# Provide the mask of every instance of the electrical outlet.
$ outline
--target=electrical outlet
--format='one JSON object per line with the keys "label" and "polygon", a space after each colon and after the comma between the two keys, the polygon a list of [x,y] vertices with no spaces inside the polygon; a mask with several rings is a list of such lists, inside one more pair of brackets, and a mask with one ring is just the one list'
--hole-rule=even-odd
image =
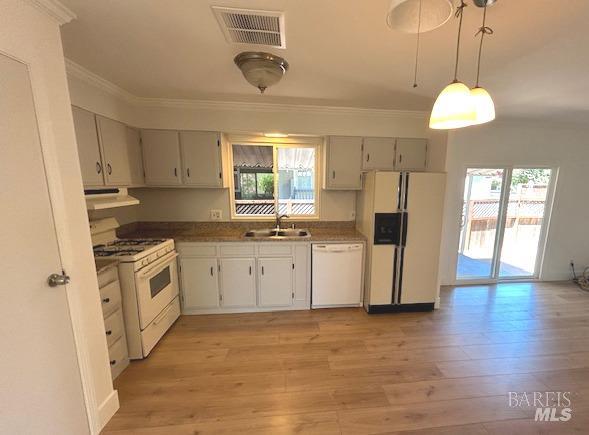
{"label": "electrical outlet", "polygon": [[210,212],[210,220],[214,221],[218,221],[222,219],[222,210],[216,209],[211,209]]}
{"label": "electrical outlet", "polygon": [[356,217],[356,214],[354,210],[353,209],[350,213],[350,217],[353,221]]}

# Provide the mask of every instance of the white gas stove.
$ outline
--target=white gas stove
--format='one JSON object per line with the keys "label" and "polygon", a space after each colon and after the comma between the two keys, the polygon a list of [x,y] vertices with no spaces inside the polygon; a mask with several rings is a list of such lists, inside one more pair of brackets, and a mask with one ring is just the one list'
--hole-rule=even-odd
{"label": "white gas stove", "polygon": [[113,217],[90,222],[95,257],[112,258],[120,261],[118,268],[123,302],[123,308],[129,353],[131,359],[145,358],[164,334],[180,315],[178,278],[175,247],[173,239],[142,238],[138,239],[117,239],[115,231],[119,224]]}
{"label": "white gas stove", "polygon": [[99,244],[93,247],[95,257],[107,257],[116,259],[122,262],[137,262],[140,267],[146,266],[168,253],[174,251],[174,243],[173,239],[158,239],[142,238],[140,239],[117,239],[106,244]]}

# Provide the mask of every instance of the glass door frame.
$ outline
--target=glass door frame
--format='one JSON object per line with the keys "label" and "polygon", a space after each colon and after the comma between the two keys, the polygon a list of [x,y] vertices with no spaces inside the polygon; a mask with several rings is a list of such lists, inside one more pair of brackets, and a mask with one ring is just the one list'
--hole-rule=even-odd
{"label": "glass door frame", "polygon": [[[473,165],[465,165],[462,169],[460,197],[464,202],[465,184],[468,169],[496,169],[503,170],[501,192],[499,206],[497,226],[495,236],[493,257],[491,263],[491,272],[489,277],[459,279],[458,274],[458,253],[460,246],[460,235],[458,239],[458,245],[455,250],[454,275],[455,285],[488,284],[503,282],[538,281],[540,276],[544,258],[549,225],[551,217],[559,168],[542,165]],[[533,275],[517,277],[500,277],[501,253],[504,241],[511,186],[512,175],[514,169],[551,169],[550,179],[547,189],[545,204],[544,215],[541,226],[536,256]],[[459,216],[459,223],[462,219],[462,212]]]}

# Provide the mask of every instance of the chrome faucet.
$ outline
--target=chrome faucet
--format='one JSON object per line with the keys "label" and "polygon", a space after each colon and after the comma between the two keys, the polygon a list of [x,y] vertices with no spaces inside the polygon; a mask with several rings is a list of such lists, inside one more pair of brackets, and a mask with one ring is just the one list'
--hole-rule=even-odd
{"label": "chrome faucet", "polygon": [[280,215],[277,211],[276,216],[276,230],[280,230],[280,226],[282,218],[288,218],[289,216],[285,214]]}

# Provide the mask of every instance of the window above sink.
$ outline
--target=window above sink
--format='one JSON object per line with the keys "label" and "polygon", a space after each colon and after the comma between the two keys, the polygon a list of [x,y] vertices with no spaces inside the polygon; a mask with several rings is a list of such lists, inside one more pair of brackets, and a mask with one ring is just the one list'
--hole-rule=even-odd
{"label": "window above sink", "polygon": [[305,144],[243,143],[234,142],[231,147],[231,159],[233,170],[233,179],[231,196],[232,218],[274,218],[276,212],[287,215],[292,218],[317,218],[319,214],[318,207],[318,178],[317,174],[319,149],[318,145]]}

